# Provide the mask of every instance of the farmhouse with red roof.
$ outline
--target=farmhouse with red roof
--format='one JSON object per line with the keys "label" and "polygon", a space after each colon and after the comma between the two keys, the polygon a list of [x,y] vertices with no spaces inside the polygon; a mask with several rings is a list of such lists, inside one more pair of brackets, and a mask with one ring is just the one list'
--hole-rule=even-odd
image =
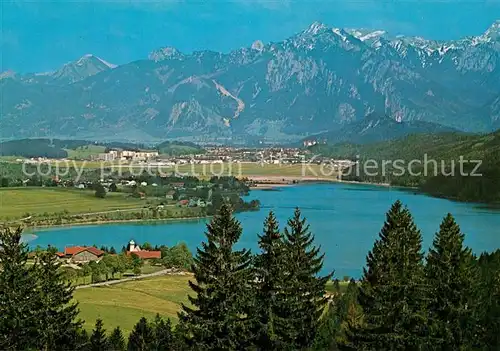
{"label": "farmhouse with red roof", "polygon": [[[93,261],[99,261],[102,257],[104,255],[104,251],[101,250],[94,247],[78,246],[73,246],[71,247],[65,247],[63,257],[74,263],[81,263]],[[59,258],[63,255],[58,254]]]}

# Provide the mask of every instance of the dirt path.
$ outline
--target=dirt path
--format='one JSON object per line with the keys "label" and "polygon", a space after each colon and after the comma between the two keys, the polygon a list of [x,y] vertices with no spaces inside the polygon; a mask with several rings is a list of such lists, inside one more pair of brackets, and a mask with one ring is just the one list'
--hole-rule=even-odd
{"label": "dirt path", "polygon": [[138,280],[146,278],[164,275],[170,274],[175,275],[185,275],[188,273],[176,271],[171,269],[165,269],[160,271],[152,273],[140,275],[122,279],[96,283],[76,286],[75,289],[81,289],[95,287],[106,286],[124,283],[125,282]]}

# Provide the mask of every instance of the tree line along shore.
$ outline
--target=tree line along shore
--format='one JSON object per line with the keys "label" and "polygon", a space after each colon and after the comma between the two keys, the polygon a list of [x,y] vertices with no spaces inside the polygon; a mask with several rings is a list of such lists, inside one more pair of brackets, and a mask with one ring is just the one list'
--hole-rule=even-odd
{"label": "tree line along shore", "polygon": [[80,183],[81,187],[76,187],[68,180],[51,180],[49,186],[42,184],[38,180],[19,188],[0,188],[0,221],[10,225],[21,223],[28,227],[45,227],[75,224],[94,224],[108,222],[143,221],[159,221],[190,218],[202,218],[213,215],[223,201],[230,202],[236,211],[259,210],[260,204],[257,200],[245,201],[243,197],[251,191],[247,180],[240,180],[234,177],[215,177],[205,180],[194,177],[166,177],[143,175],[139,177],[123,176],[112,176],[104,181],[93,179]]}

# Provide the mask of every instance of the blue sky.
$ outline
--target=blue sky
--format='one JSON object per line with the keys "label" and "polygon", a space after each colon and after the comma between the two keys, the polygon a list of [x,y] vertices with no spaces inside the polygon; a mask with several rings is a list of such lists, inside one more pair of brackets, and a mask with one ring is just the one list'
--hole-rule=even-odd
{"label": "blue sky", "polygon": [[314,21],[319,21],[333,27],[358,27],[389,30],[393,34],[417,35],[432,39],[454,39],[469,35],[482,34],[495,20],[500,19],[500,0],[444,0],[436,1],[414,0],[399,1],[393,0],[321,0],[297,1],[289,0],[181,1],[157,0],[101,1],[97,0],[87,1],[12,1],[0,0],[1,18],[0,49],[0,71],[11,69],[18,72],[37,72],[55,69],[66,62],[76,59],[90,52],[112,63],[120,64],[145,58],[151,50],[164,46],[173,46],[184,52],[206,49],[226,52],[241,47],[250,45],[254,40],[279,41],[304,29]]}

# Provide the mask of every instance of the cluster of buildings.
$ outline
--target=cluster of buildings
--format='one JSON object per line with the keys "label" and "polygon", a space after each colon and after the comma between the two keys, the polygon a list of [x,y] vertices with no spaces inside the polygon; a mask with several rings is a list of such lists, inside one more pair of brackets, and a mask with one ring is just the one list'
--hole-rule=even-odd
{"label": "cluster of buildings", "polygon": [[227,162],[242,163],[250,163],[283,164],[294,164],[303,162],[303,161],[306,156],[306,151],[296,148],[261,148],[257,149],[253,148],[216,147],[208,148],[206,154],[200,156],[200,158],[212,160],[217,159]]}
{"label": "cluster of buildings", "polygon": [[155,150],[143,151],[121,150],[111,150],[104,153],[99,153],[95,159],[101,161],[147,161],[155,159],[159,156],[159,152]]}
{"label": "cluster of buildings", "polygon": [[314,146],[315,145],[319,143],[315,140],[306,140],[304,141],[303,142],[303,146],[306,147]]}
{"label": "cluster of buildings", "polygon": [[256,162],[272,164],[290,164],[302,162],[307,152],[297,148],[263,148],[259,149],[251,148],[219,147],[208,147],[205,153],[192,155],[177,156],[161,155],[156,151],[111,150],[105,153],[99,154],[93,158],[100,161],[143,161],[151,163],[155,163],[159,166],[172,166],[182,164],[206,164],[230,162],[236,163],[245,162]]}
{"label": "cluster of buildings", "polygon": [[[106,252],[95,247],[91,246],[68,246],[70,247],[65,247],[64,252],[57,252],[56,254],[60,260],[64,260],[68,263],[77,264],[87,263],[93,261],[99,262],[106,253]],[[127,246],[126,254],[129,255],[135,254],[140,258],[145,260],[152,259],[161,259],[161,251],[154,251],[144,250],[131,239]]]}

